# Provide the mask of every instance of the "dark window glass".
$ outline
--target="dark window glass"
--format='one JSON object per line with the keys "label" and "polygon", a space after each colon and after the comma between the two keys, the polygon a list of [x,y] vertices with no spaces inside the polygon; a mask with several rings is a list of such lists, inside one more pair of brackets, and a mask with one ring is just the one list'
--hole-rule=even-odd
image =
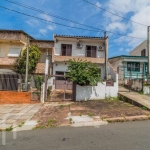
{"label": "dark window glass", "polygon": [[68,44],[62,44],[62,51],[61,49],[62,53],[62,56],[71,56],[72,52],[72,45]]}
{"label": "dark window glass", "polygon": [[86,49],[86,57],[95,57],[96,59],[96,46],[87,46]]}
{"label": "dark window glass", "polygon": [[140,63],[138,62],[127,62],[127,71],[135,71],[140,72]]}
{"label": "dark window glass", "polygon": [[144,48],[141,52],[141,56],[146,56],[146,50]]}
{"label": "dark window glass", "polygon": [[[64,72],[56,71],[56,75],[64,76]],[[64,77],[56,77],[56,80],[64,80]]]}

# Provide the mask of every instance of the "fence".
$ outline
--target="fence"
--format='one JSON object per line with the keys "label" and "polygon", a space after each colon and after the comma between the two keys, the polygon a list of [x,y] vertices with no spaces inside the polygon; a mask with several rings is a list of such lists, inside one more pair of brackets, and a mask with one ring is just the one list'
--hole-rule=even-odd
{"label": "fence", "polygon": [[25,83],[25,75],[23,75],[12,73],[14,74],[0,74],[0,91],[14,91],[23,92],[27,91],[31,92],[31,100],[40,100],[41,90],[41,85],[43,84],[44,80],[44,76],[40,75],[29,75],[28,82],[28,89],[27,86]]}

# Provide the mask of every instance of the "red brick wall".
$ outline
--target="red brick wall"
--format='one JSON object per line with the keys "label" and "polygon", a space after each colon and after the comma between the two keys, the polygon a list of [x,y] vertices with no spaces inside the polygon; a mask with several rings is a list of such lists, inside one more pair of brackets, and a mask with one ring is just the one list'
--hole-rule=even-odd
{"label": "red brick wall", "polygon": [[17,92],[9,91],[0,91],[0,104],[17,104],[21,103],[19,104],[26,103],[31,103],[31,93],[29,92],[19,92],[15,91]]}

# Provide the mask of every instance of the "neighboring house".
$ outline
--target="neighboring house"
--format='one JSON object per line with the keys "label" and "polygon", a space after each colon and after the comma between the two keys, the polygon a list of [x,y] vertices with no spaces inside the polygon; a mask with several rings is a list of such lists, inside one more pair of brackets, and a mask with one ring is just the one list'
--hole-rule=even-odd
{"label": "neighboring house", "polygon": [[52,40],[37,40],[32,37],[23,31],[21,30],[0,30],[0,73],[3,73],[12,72],[12,68],[15,61],[21,54],[24,49],[26,49],[27,43],[27,37],[31,38],[30,39],[30,46],[35,45],[37,45],[41,52],[41,56],[37,65],[37,67],[35,73],[40,74],[44,74],[45,70],[44,71],[47,51],[48,51],[51,56],[52,52],[52,51],[54,43]]}
{"label": "neighboring house", "polygon": [[142,82],[142,80],[147,80],[148,63],[148,61],[147,56],[134,56],[124,55],[120,55],[122,56],[118,56],[109,58],[109,62],[117,72],[118,74],[119,83],[122,84],[128,84],[129,80],[138,80],[138,82]]}
{"label": "neighboring house", "polygon": [[37,40],[31,39],[30,42],[31,47],[33,45],[37,45],[41,52],[41,56],[37,65],[36,69],[35,74],[44,74],[45,72],[45,64],[47,53],[48,53],[50,61],[49,68],[49,74],[52,74],[52,51],[54,51],[53,48],[54,50],[53,46],[54,48],[54,41],[52,40]]}
{"label": "neighboring house", "polygon": [[129,55],[134,56],[148,56],[147,45],[147,40],[144,41],[136,47],[131,51],[130,51]]}
{"label": "neighboring house", "polygon": [[[11,71],[13,63],[15,62],[16,58],[18,58],[20,56],[22,49],[23,51],[26,47],[26,37],[29,36],[28,34],[22,31],[18,30],[0,30],[0,72],[5,72],[4,68],[5,69],[7,69],[6,72],[6,74],[9,69]],[[34,39],[31,36],[29,37],[32,39]]]}
{"label": "neighboring house", "polygon": [[[43,74],[44,76],[45,70],[45,62],[47,51],[51,56],[54,43],[52,40],[37,40],[32,37],[28,34],[21,30],[0,30],[0,89],[7,89],[12,90],[10,89],[16,90],[18,86],[17,85],[18,83],[17,78],[18,78],[13,70],[13,65],[16,59],[21,56],[22,52],[26,49],[27,43],[27,38],[28,36],[30,40],[29,41],[30,46],[35,45],[37,45],[41,52],[41,58],[40,58],[36,68],[35,74]],[[16,84],[15,87],[11,87],[10,85],[11,83]],[[52,66],[50,63],[50,66],[49,71],[51,71]],[[9,85],[7,86],[3,86],[7,84]],[[12,78],[16,78],[16,80],[14,79]]]}
{"label": "neighboring house", "polygon": [[[101,71],[101,78],[104,79],[107,75],[106,67],[107,65],[107,55],[108,47],[107,42],[108,44],[108,38],[98,37],[78,36],[72,36],[58,35],[54,35],[54,53],[52,57],[53,67],[53,75],[65,75],[68,70],[67,69],[67,61],[68,63],[69,59],[73,59],[77,60],[80,59],[92,62],[93,63],[97,64]],[[53,83],[53,89],[64,89],[64,78],[60,77],[53,77],[53,79],[55,79]],[[69,89],[70,89],[72,85],[69,85],[65,87]],[[71,82],[67,84],[72,84]]]}

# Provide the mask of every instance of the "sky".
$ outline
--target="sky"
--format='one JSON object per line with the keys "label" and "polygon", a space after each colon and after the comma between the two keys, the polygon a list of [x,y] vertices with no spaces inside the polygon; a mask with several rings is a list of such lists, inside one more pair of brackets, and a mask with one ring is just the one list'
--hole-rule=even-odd
{"label": "sky", "polygon": [[[147,28],[150,24],[150,16],[149,18],[150,10],[150,0],[87,0],[98,7],[93,6],[83,0],[9,0],[15,2],[16,2],[36,8],[41,10],[47,13],[47,14],[40,12],[34,11],[11,3],[5,0],[0,0],[0,29],[19,30],[23,30],[27,33],[32,36],[36,39],[42,39],[53,40],[53,34],[73,35],[86,36],[93,36],[104,37],[104,30],[106,30],[107,35],[109,38],[109,57],[117,56],[122,55],[128,55],[130,51],[142,42],[147,39]],[[86,25],[94,27],[92,28],[83,26],[74,23],[59,19],[53,16],[59,16],[60,18],[64,18]],[[1,8],[1,6],[26,14],[33,16],[37,18],[27,16]],[[67,27],[52,23],[53,22],[73,27],[88,29],[89,30],[81,30]],[[100,7],[108,11],[128,19],[118,17],[99,8]],[[42,20],[36,19],[39,18],[49,21],[47,22]],[[133,21],[129,21],[127,19],[132,20]],[[98,30],[92,29],[97,28]],[[95,31],[88,31],[93,30]]]}

